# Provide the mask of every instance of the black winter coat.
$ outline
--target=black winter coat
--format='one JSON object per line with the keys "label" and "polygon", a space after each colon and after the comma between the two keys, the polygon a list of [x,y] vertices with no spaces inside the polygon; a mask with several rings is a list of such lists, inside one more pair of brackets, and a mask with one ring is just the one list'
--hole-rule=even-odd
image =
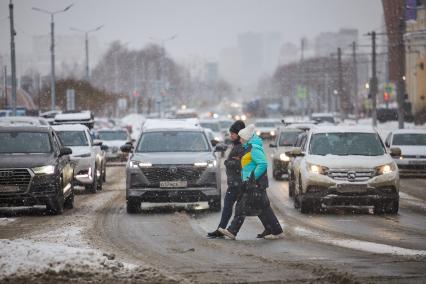
{"label": "black winter coat", "polygon": [[[245,151],[241,143],[237,142],[239,143],[234,143],[234,144],[227,158],[224,162],[226,168],[227,182],[228,186],[231,187],[235,187],[240,186],[242,185],[241,172],[241,157],[244,155]],[[237,159],[233,158],[235,157],[239,158]]]}

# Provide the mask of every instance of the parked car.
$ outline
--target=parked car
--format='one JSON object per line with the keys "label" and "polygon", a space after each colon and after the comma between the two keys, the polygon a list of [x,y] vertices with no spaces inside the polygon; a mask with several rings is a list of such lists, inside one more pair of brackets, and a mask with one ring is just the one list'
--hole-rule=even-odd
{"label": "parked car", "polygon": [[366,206],[374,206],[374,212],[396,214],[399,207],[399,173],[398,168],[392,157],[400,156],[400,148],[391,148],[389,155],[378,133],[372,127],[337,127],[318,127],[311,130],[307,136],[306,142],[302,148],[295,148],[287,153],[288,156],[301,157],[299,164],[293,166],[295,181],[294,203],[296,208],[300,208],[302,213],[316,211],[323,208],[359,205]]}
{"label": "parked car", "polygon": [[272,155],[272,169],[274,179],[279,180],[283,177],[283,175],[288,177],[288,167],[290,162],[290,158],[284,153],[290,150],[294,147],[298,137],[304,131],[296,128],[286,127],[282,127],[278,129],[278,133],[275,141],[269,145],[273,148]]}
{"label": "parked car", "polygon": [[56,125],[67,124],[81,124],[87,126],[91,130],[94,126],[94,114],[90,111],[83,111],[79,112],[69,111],[71,112],[66,112],[57,114],[54,119],[54,123],[52,123]]}
{"label": "parked car", "polygon": [[133,142],[131,136],[126,129],[118,128],[113,129],[101,129],[97,131],[97,138],[102,141],[102,145],[107,146],[106,155],[106,161],[127,161],[128,153],[125,153],[120,150],[121,146],[127,143],[131,144]]}
{"label": "parked car", "polygon": [[221,178],[220,165],[213,151],[222,151],[218,145],[214,149],[209,142],[204,129],[192,121],[180,120],[159,119],[155,120],[148,120],[144,123],[142,131],[134,149],[128,143],[120,148],[124,152],[131,152],[126,168],[126,189],[127,213],[138,213],[141,209],[141,203],[147,202],[154,203],[189,203],[208,202],[210,209],[216,211],[221,211]]}
{"label": "parked car", "polygon": [[98,190],[102,190],[103,183],[106,179],[106,162],[105,151],[106,147],[102,146],[102,142],[98,140],[92,140],[89,130],[86,126],[78,124],[73,125],[55,125],[53,128],[57,134],[62,144],[72,149],[73,154],[72,154],[71,159],[74,166],[74,186],[84,186],[88,192],[94,193]]}
{"label": "parked car", "polygon": [[257,119],[255,123],[256,129],[256,134],[263,139],[275,139],[277,132],[277,128],[280,126],[281,122],[279,119],[271,119],[265,118],[263,119]]}
{"label": "parked car", "polygon": [[335,114],[331,113],[312,113],[310,118],[318,124],[337,124],[337,122],[335,118]]}
{"label": "parked car", "polygon": [[400,129],[391,132],[387,137],[385,143],[387,148],[398,147],[401,149],[401,156],[394,159],[398,167],[401,176],[426,176],[426,130],[422,129]]}
{"label": "parked car", "polygon": [[52,214],[61,214],[64,208],[72,208],[74,203],[73,172],[69,156],[72,152],[71,148],[64,147],[60,142],[54,131],[50,127],[42,126],[2,126],[0,129],[0,204],[8,206],[22,206],[45,205],[48,212]]}

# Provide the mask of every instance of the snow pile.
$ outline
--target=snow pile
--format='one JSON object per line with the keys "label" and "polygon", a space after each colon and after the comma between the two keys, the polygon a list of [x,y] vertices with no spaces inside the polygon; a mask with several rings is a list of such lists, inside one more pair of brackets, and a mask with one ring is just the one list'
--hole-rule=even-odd
{"label": "snow pile", "polygon": [[129,269],[136,268],[134,266],[117,261],[113,255],[102,254],[96,250],[81,248],[75,248],[59,244],[55,244],[46,242],[39,242],[31,240],[17,239],[19,240],[0,240],[0,269],[2,278],[9,276],[18,274],[41,273],[48,271],[53,271],[57,273],[61,271],[74,270],[91,272],[90,271],[110,270],[114,272],[124,268]]}

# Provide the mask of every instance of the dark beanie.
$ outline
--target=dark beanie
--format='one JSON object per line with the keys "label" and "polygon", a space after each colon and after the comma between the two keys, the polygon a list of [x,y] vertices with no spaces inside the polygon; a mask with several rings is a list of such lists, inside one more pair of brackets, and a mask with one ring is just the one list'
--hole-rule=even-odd
{"label": "dark beanie", "polygon": [[229,130],[230,132],[238,134],[240,130],[244,129],[245,127],[245,123],[243,121],[239,120],[235,121],[232,125]]}

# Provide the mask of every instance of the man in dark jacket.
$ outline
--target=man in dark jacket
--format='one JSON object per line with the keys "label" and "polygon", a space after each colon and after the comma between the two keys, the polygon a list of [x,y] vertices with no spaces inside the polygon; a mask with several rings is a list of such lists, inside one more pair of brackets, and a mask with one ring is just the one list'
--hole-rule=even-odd
{"label": "man in dark jacket", "polygon": [[[218,228],[226,228],[229,221],[232,215],[233,207],[240,193],[242,183],[241,176],[241,158],[244,154],[245,151],[242,146],[238,134],[239,131],[245,128],[244,122],[238,119],[230,128],[230,137],[232,141],[233,146],[227,158],[224,162],[226,169],[227,180],[228,188],[224,200],[224,204],[221,219]],[[223,237],[223,234],[218,230],[216,230],[207,234],[208,238],[216,238]]]}

